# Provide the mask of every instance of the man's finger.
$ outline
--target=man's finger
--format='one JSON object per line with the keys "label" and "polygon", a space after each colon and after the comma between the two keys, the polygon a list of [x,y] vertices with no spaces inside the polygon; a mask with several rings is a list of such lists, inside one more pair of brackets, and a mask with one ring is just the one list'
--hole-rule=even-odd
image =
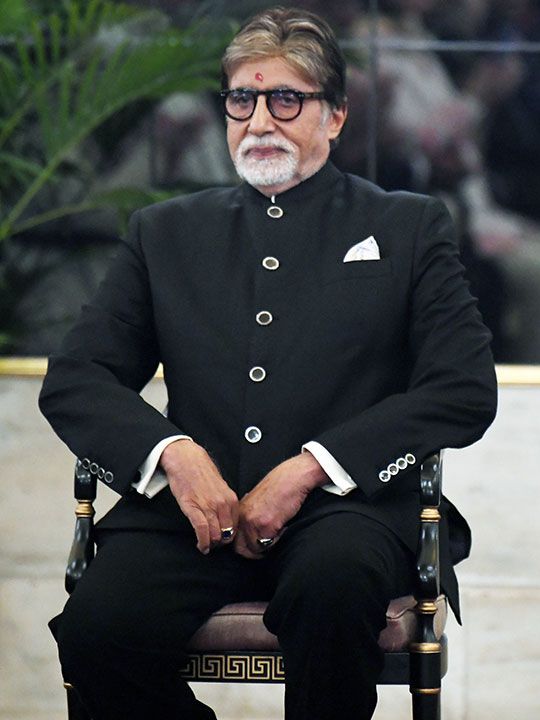
{"label": "man's finger", "polygon": [[279,540],[284,531],[284,528],[278,531],[258,528],[256,530],[246,534],[247,542],[250,551],[260,556],[263,555],[275,545]]}
{"label": "man's finger", "polygon": [[219,522],[221,534],[221,541],[224,545],[233,541],[237,532],[238,526],[238,512],[237,503],[231,505],[223,504],[222,506],[218,511]]}
{"label": "man's finger", "polygon": [[206,518],[209,530],[209,535],[211,546],[214,546],[220,544],[222,540],[222,532],[220,522],[218,517],[215,512],[209,510]]}
{"label": "man's finger", "polygon": [[210,530],[207,518],[202,511],[197,508],[194,508],[187,512],[186,514],[195,532],[197,539],[197,547],[200,552],[205,555],[209,553],[211,545]]}
{"label": "man's finger", "polygon": [[234,548],[236,553],[248,559],[261,559],[262,555],[257,553],[253,553],[248,544],[246,536],[242,528],[238,529],[238,534],[235,540]]}

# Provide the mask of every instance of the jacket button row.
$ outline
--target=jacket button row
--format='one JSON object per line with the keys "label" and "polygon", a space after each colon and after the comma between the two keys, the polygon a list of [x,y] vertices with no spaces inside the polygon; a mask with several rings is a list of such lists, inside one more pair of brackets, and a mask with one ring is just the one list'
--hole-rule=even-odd
{"label": "jacket button row", "polygon": [[394,463],[390,463],[387,468],[379,473],[379,478],[381,482],[387,482],[394,476],[398,474],[400,470],[403,470],[416,462],[416,457],[412,453],[408,453],[403,457],[398,458]]}
{"label": "jacket button row", "polygon": [[[246,428],[244,435],[246,440],[252,444],[258,443],[262,437],[262,431],[257,426],[250,426]],[[262,382],[266,377],[266,373],[265,369],[259,366],[253,366],[249,372],[250,379],[254,382]],[[273,316],[271,312],[267,311],[261,311],[256,314],[256,322],[262,326],[267,326],[273,322]],[[262,259],[262,265],[266,270],[273,271],[278,269],[280,265],[279,260],[271,255]],[[277,219],[283,215],[283,211],[275,205],[268,209],[268,214],[273,218]]]}
{"label": "jacket button row", "polygon": [[95,462],[91,462],[88,458],[85,458],[81,461],[77,460],[77,464],[83,467],[83,469],[87,470],[93,475],[97,475],[98,478],[108,483],[112,483],[114,478],[114,474],[110,471],[106,471]]}

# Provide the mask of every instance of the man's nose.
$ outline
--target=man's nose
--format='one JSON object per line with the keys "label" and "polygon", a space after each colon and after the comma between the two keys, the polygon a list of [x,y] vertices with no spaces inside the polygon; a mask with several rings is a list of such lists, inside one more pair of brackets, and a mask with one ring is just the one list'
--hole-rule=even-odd
{"label": "man's nose", "polygon": [[249,121],[249,132],[256,135],[262,135],[271,132],[275,129],[275,124],[274,119],[267,107],[266,96],[260,94],[257,98],[254,112]]}

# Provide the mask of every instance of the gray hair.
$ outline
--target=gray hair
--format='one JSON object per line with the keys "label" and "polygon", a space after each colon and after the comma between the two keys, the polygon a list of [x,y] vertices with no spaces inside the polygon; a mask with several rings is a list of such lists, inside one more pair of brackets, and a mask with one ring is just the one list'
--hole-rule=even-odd
{"label": "gray hair", "polygon": [[258,59],[277,57],[283,59],[305,79],[321,86],[328,104],[336,108],[342,108],[347,102],[345,85],[346,63],[333,31],[325,20],[313,13],[302,9],[278,6],[260,12],[244,24],[227,48],[222,59],[222,89],[229,89],[229,78],[240,64]]}

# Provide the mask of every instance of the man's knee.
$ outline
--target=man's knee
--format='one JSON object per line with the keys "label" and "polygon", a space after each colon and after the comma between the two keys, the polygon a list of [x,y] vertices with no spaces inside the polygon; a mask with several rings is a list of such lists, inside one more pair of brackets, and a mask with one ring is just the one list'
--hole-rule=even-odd
{"label": "man's knee", "polygon": [[60,661],[63,669],[65,679],[69,681],[75,680],[74,675],[91,669],[94,664],[104,660],[105,646],[114,641],[115,629],[116,625],[113,618],[108,618],[84,598],[80,598],[76,593],[69,599],[61,615],[54,619],[51,623],[51,629],[57,642]]}
{"label": "man's knee", "polygon": [[389,601],[389,584],[385,576],[376,565],[361,556],[360,552],[334,548],[307,562],[290,573],[280,585],[270,605],[265,619],[270,629],[279,635],[292,627],[310,629],[316,628],[321,637],[325,634],[325,627],[333,634],[340,634],[340,627],[346,637],[349,631],[358,634],[379,632],[384,626],[386,609]]}
{"label": "man's knee", "polygon": [[388,579],[369,558],[365,558],[358,549],[331,547],[303,566],[300,572],[295,574],[293,582],[293,592],[298,595],[303,595],[307,601],[314,601],[324,607],[326,605],[332,608],[341,608],[345,611],[350,604],[356,607],[366,599],[378,595],[387,595]]}

